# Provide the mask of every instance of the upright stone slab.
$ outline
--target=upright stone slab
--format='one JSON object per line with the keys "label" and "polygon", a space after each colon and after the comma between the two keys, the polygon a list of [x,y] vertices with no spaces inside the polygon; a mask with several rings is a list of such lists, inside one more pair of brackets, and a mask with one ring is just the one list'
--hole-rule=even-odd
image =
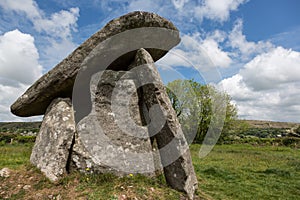
{"label": "upright stone slab", "polygon": [[34,145],[30,159],[31,163],[41,170],[51,181],[56,181],[60,179],[67,171],[68,160],[71,149],[72,142],[75,132],[75,125],[73,109],[71,103],[70,99],[66,98],[66,99],[59,98],[52,101],[47,110],[45,115],[39,132],[36,139],[35,145]]}
{"label": "upright stone slab", "polygon": [[[193,199],[194,193],[197,186],[197,180],[192,163],[189,147],[186,141],[179,122],[174,111],[158,72],[154,64],[154,62],[150,54],[145,49],[141,49],[137,51],[134,63],[132,63],[131,67],[142,87],[143,98],[142,101],[144,102],[149,113],[149,117],[152,124],[148,126],[149,130],[149,134],[155,137],[160,151],[161,161],[164,167],[164,173],[168,184],[173,188],[187,193],[190,199]],[[160,124],[162,120],[164,123]]]}
{"label": "upright stone slab", "polygon": [[[93,171],[97,171],[102,173],[109,172],[119,175],[123,175],[131,173],[140,173],[148,175],[153,175],[155,170],[153,154],[150,139],[142,118],[140,99],[138,95],[136,85],[130,72],[121,71],[105,70],[94,75],[91,82],[92,105],[93,104],[91,113],[80,121],[77,126],[77,130],[78,134],[75,140],[72,159],[76,166],[82,170],[88,168]],[[125,97],[131,97],[128,99]]]}

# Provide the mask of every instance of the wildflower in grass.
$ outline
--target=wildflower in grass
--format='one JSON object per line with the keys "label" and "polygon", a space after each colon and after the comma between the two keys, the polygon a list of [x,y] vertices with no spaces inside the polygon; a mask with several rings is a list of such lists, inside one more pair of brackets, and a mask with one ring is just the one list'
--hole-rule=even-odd
{"label": "wildflower in grass", "polygon": [[133,174],[129,174],[130,177],[133,177]]}

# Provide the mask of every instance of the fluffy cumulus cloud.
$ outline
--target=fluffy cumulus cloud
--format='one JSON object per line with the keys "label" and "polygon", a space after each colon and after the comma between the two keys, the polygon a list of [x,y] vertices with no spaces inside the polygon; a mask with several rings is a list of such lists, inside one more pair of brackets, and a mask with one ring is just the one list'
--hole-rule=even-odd
{"label": "fluffy cumulus cloud", "polygon": [[244,118],[285,121],[299,121],[300,105],[300,52],[285,49],[281,47],[276,48],[269,51],[269,52],[258,55],[244,66],[237,75],[223,80],[220,84],[232,97],[234,102],[238,107],[240,116]]}
{"label": "fluffy cumulus cloud", "polygon": [[[13,17],[17,14],[20,16],[25,16],[33,25],[35,30],[43,35],[43,40],[46,44],[41,53],[41,56],[47,58],[44,64],[48,67],[52,67],[58,62],[69,54],[77,45],[73,43],[72,38],[72,32],[77,32],[77,22],[79,15],[79,8],[75,7],[68,10],[62,10],[58,12],[52,13],[49,17],[38,7],[37,3],[33,0],[2,0],[0,2],[0,6],[9,14]],[[47,55],[52,55],[55,51],[57,52],[55,57],[51,57],[51,58]],[[56,48],[60,45],[61,48]]]}
{"label": "fluffy cumulus cloud", "polygon": [[280,88],[282,84],[294,83],[295,82],[300,81],[300,52],[285,49],[281,47],[277,47],[269,52],[261,54],[256,57],[244,66],[246,67],[239,72],[244,78],[245,83],[254,90],[257,91],[275,88]]}
{"label": "fluffy cumulus cloud", "polygon": [[237,10],[240,5],[248,1],[246,0],[221,0],[223,1],[217,0],[202,0],[200,6],[195,7],[195,15],[198,19],[202,21],[205,18],[212,20],[223,22],[227,20],[228,20],[231,11],[233,11]]}
{"label": "fluffy cumulus cloud", "polygon": [[15,1],[7,0],[4,0],[0,1],[0,6],[7,10],[12,10],[18,12],[23,12],[27,15],[32,19],[36,18],[40,16],[40,13],[38,9],[37,10],[37,5],[35,1],[31,0],[13,0]]}
{"label": "fluffy cumulus cloud", "polygon": [[[0,117],[0,121],[8,121],[23,120],[25,119],[17,118],[10,113],[10,105],[36,80],[42,75],[43,69],[42,65],[47,66],[47,70],[69,54],[77,45],[72,42],[72,33],[77,31],[77,22],[79,15],[79,8],[71,8],[48,14],[39,8],[38,4],[33,0],[16,0],[12,1],[8,0],[0,0],[0,7],[5,14],[6,17],[16,18],[22,18],[21,23],[32,24],[32,34],[37,33],[35,37],[39,37],[40,45],[39,52],[35,45],[35,39],[32,35],[23,33],[18,30],[8,31],[0,36]],[[33,119],[41,119],[39,118],[30,118]]]}
{"label": "fluffy cumulus cloud", "polygon": [[217,30],[215,32],[205,35],[201,36],[201,34],[197,32],[192,35],[182,35],[181,39],[181,43],[170,53],[165,56],[160,62],[168,64],[172,66],[195,67],[199,70],[204,70],[208,68],[223,67],[229,67],[232,61],[228,53],[222,49],[219,43],[224,41],[225,38],[224,33]]}
{"label": "fluffy cumulus cloud", "polygon": [[0,101],[0,121],[9,121],[18,120],[9,111],[10,106],[26,89],[31,84],[42,75],[42,66],[38,63],[39,55],[34,43],[34,39],[31,35],[22,33],[18,30],[14,30],[6,33],[0,36]]}
{"label": "fluffy cumulus cloud", "polygon": [[68,11],[64,10],[58,12],[51,15],[49,19],[41,17],[34,19],[33,20],[35,28],[39,31],[44,31],[50,35],[54,35],[58,37],[65,38],[71,37],[71,31],[77,31],[77,25],[76,23],[78,19],[79,13],[79,8],[70,8]]}
{"label": "fluffy cumulus cloud", "polygon": [[[236,11],[240,5],[247,2],[249,0],[221,0],[223,1],[215,0],[200,0],[198,4],[194,5],[194,7],[192,11],[192,14],[200,21],[204,20],[202,19],[207,19],[220,22],[224,22],[228,20],[232,11]],[[178,5],[186,5],[187,1],[178,1],[182,3]],[[182,9],[183,6],[178,7]]]}
{"label": "fluffy cumulus cloud", "polygon": [[37,3],[33,0],[13,0],[15,1],[7,0],[1,0],[0,5],[1,7],[8,11],[12,11],[18,13],[23,13],[33,24],[36,30],[40,32],[45,32],[46,34],[53,35],[58,36],[56,37],[66,38],[71,36],[71,31],[76,29],[76,22],[79,16],[79,8],[71,8],[67,11],[65,10],[55,13],[53,13],[50,17],[46,17],[43,11],[39,9]]}
{"label": "fluffy cumulus cloud", "polygon": [[[220,22],[224,22],[228,20],[232,11],[236,11],[240,5],[245,3],[249,0],[201,0],[197,1],[187,0],[156,0],[155,3],[151,1],[138,0],[128,1],[128,5],[124,8],[129,11],[138,10],[143,10],[155,12],[164,16],[165,13],[168,13],[170,18],[176,22],[180,22],[185,23],[187,19],[193,20],[197,20],[201,22],[205,19]],[[117,2],[120,0],[112,0]]]}
{"label": "fluffy cumulus cloud", "polygon": [[14,30],[6,33],[0,37],[0,73],[1,77],[12,80],[18,81],[23,84],[30,84],[39,77],[42,73],[42,66],[38,64],[39,55],[34,43],[34,39],[31,35],[22,33],[18,30]]}

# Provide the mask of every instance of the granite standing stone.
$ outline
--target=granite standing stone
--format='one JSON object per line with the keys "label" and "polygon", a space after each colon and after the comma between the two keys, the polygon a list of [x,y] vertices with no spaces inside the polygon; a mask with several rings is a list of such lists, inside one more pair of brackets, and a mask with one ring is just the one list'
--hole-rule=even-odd
{"label": "granite standing stone", "polygon": [[30,159],[31,163],[36,166],[52,181],[56,181],[60,179],[67,171],[69,155],[71,150],[72,141],[75,133],[75,124],[73,110],[70,99],[66,98],[66,99],[59,98],[52,101],[47,110],[45,115],[39,132],[36,139],[35,145],[34,145]]}
{"label": "granite standing stone", "polygon": [[[154,64],[154,62],[150,54],[145,49],[141,49],[137,51],[134,63],[132,63],[131,68],[142,86],[143,98],[142,100],[145,104],[149,113],[149,117],[153,124],[149,128],[149,134],[155,137],[157,142],[160,153],[162,165],[164,166],[164,173],[168,184],[173,188],[187,193],[191,200],[197,187],[197,180],[192,163],[189,147],[186,141],[179,122],[174,111],[158,72]],[[155,110],[151,111],[153,106],[155,106]],[[160,119],[162,115],[165,119]],[[165,122],[162,126],[161,121]]]}
{"label": "granite standing stone", "polygon": [[84,170],[89,167],[91,170],[103,173],[108,172],[118,175],[125,175],[131,173],[139,173],[153,175],[156,169],[154,165],[154,154],[146,127],[142,126],[146,123],[142,120],[142,109],[135,82],[132,75],[128,72],[122,71],[105,70],[94,75],[91,82],[91,97],[93,104],[91,113],[79,122],[77,128],[77,134],[73,151],[72,159],[78,169]]}

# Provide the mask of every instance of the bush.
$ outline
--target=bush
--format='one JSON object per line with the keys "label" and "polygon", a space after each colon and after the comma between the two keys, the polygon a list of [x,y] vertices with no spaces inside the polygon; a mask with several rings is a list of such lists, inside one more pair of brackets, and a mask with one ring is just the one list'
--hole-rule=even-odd
{"label": "bush", "polygon": [[273,145],[278,146],[276,145],[285,146],[296,148],[299,148],[300,146],[300,138],[295,137],[291,137],[273,138],[260,138],[252,136],[252,137],[247,136],[249,137],[239,138],[241,139],[230,138],[222,143],[225,144],[243,144],[260,145],[264,146],[265,145]]}
{"label": "bush", "polygon": [[15,143],[34,143],[35,141],[36,136],[23,136],[18,134],[12,133],[1,133],[0,136],[0,140],[1,144],[10,143],[13,141]]}
{"label": "bush", "polygon": [[34,143],[36,138],[36,136],[24,136],[18,135],[15,139],[16,142],[21,143]]}
{"label": "bush", "polygon": [[296,128],[295,132],[299,134],[300,134],[300,126],[297,127],[299,128]]}
{"label": "bush", "polygon": [[300,138],[292,137],[287,137],[282,139],[282,144],[285,146],[291,146],[295,145],[300,144]]}
{"label": "bush", "polygon": [[0,147],[5,145],[7,143],[4,141],[0,141]]}
{"label": "bush", "polygon": [[17,136],[17,134],[11,133],[1,133],[0,136],[0,142],[4,141],[2,142],[6,143],[10,143],[12,139],[16,138]]}

